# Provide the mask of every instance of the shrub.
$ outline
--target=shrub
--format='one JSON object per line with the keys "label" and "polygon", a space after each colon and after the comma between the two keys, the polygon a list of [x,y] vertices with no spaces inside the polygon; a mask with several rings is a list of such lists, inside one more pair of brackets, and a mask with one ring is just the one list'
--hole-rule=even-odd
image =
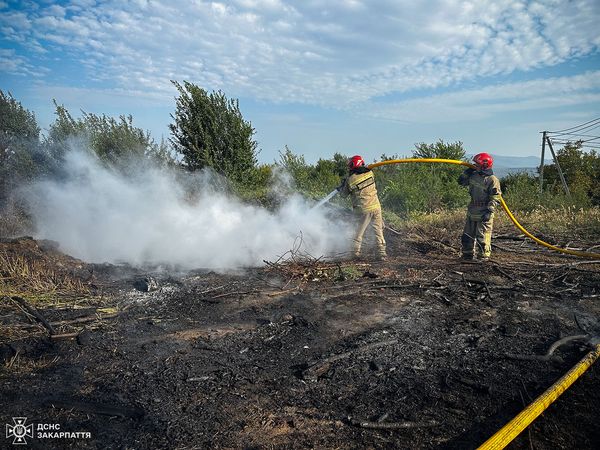
{"label": "shrub", "polygon": [[11,187],[20,181],[30,179],[35,176],[39,170],[41,156],[39,147],[40,143],[39,138],[40,130],[33,113],[25,108],[9,93],[5,93],[0,89],[0,207],[6,202],[9,196]]}
{"label": "shrub", "polygon": [[[583,151],[581,141],[572,143],[568,141],[564,147],[557,151],[556,155],[567,183],[575,201],[579,202],[583,196],[587,196],[592,204],[596,205],[600,205],[600,155],[594,150],[587,152]],[[545,189],[552,193],[559,193],[563,188],[559,177],[557,168],[554,163],[544,167],[544,177]]]}
{"label": "shrub", "polygon": [[48,153],[52,155],[54,160],[60,161],[69,147],[71,140],[75,138],[84,138],[98,158],[105,163],[115,167],[120,167],[123,163],[133,159],[138,161],[144,158],[162,164],[171,165],[175,163],[164,141],[158,144],[151,138],[150,133],[134,126],[132,116],[120,115],[118,119],[104,115],[99,115],[83,112],[81,119],[75,119],[63,105],[58,105],[54,100],[56,119],[50,126],[48,135],[45,142]]}
{"label": "shrub", "polygon": [[[383,166],[375,169],[382,206],[405,218],[424,212],[433,212],[443,209],[460,207],[468,203],[468,191],[456,183],[458,178],[464,169],[459,166],[453,166],[442,164],[407,164]],[[436,158],[460,160],[464,160],[466,155],[461,142],[448,144],[440,140],[433,144],[420,143],[415,145],[412,157],[417,158]],[[397,156],[388,157],[382,154],[382,160],[398,159]]]}
{"label": "shrub", "polygon": [[338,153],[334,154],[332,159],[319,159],[315,165],[311,165],[306,162],[303,155],[296,155],[286,146],[283,152],[280,152],[280,158],[275,164],[283,169],[291,176],[294,183],[294,187],[305,195],[312,198],[321,198],[340,185],[342,178],[347,175],[347,157]]}
{"label": "shrub", "polygon": [[539,179],[525,172],[506,175],[501,181],[503,196],[510,208],[520,211],[532,211],[541,207],[552,209],[557,208],[572,207],[583,208],[591,206],[591,200],[583,191],[578,189],[571,191],[571,198],[562,190],[562,186],[558,190],[555,185],[548,186],[540,194],[539,183]]}

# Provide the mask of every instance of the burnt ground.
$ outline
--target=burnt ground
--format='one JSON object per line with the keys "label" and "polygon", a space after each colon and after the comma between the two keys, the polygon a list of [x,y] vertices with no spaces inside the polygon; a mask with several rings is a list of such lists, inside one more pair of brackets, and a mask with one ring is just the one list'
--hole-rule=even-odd
{"label": "burnt ground", "polygon": [[[200,270],[181,273],[143,271],[126,266],[86,265],[64,256],[59,266],[90,288],[90,292],[69,297],[57,292],[54,302],[25,299],[50,323],[57,337],[53,337],[17,302],[5,296],[0,305],[0,423],[12,424],[12,417],[27,417],[28,422],[60,424],[62,431],[90,431],[91,439],[27,439],[32,448],[427,448],[460,449],[477,447],[574,365],[590,349],[584,340],[563,344],[548,360],[514,358],[519,355],[544,355],[552,343],[568,335],[600,335],[600,265],[549,252],[517,239],[497,237],[494,261],[483,264],[457,260],[457,243],[388,235],[390,258],[386,263],[358,262],[286,261],[228,274]],[[594,365],[512,444],[509,448],[561,449],[593,449],[600,443],[600,363]],[[59,254],[30,240],[4,242],[7,249],[24,244],[39,259]],[[144,292],[148,275],[157,281],[158,289]]]}

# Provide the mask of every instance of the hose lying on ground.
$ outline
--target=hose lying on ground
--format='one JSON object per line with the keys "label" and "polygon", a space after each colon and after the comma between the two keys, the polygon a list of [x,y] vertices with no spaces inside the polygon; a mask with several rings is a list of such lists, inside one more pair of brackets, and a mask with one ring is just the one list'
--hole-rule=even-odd
{"label": "hose lying on ground", "polygon": [[[539,244],[556,251],[563,253],[585,258],[600,259],[600,254],[596,253],[579,251],[570,249],[561,248],[548,243],[536,237],[525,229],[518,221],[510,210],[502,197],[501,196],[500,202],[505,212],[516,227],[525,235]],[[442,163],[466,166],[470,168],[475,168],[474,164],[458,160],[434,158],[408,158],[404,159],[387,160],[375,163],[369,165],[368,168],[371,169],[385,165],[393,164],[412,163]]]}
{"label": "hose lying on ground", "polygon": [[597,360],[600,355],[600,344],[595,343],[592,350],[571,369],[542,394],[526,408],[479,447],[478,450],[482,450],[503,449],[517,436],[526,428],[560,396],[565,391]]}

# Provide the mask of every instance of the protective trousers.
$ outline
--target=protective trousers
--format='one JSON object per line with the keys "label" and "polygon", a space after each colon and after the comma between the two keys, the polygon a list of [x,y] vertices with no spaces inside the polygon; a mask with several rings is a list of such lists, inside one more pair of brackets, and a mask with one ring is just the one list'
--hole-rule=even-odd
{"label": "protective trousers", "polygon": [[376,239],[380,258],[386,256],[386,245],[383,233],[383,222],[381,209],[377,209],[377,210],[365,212],[361,212],[359,217],[360,222],[354,240],[354,255],[359,257],[365,231],[370,224],[374,232]]}
{"label": "protective trousers", "polygon": [[478,216],[476,221],[469,213],[467,216],[463,232],[461,239],[463,256],[474,256],[475,250],[480,255],[487,258],[491,256],[491,241],[493,225],[493,214],[488,221],[482,221]]}

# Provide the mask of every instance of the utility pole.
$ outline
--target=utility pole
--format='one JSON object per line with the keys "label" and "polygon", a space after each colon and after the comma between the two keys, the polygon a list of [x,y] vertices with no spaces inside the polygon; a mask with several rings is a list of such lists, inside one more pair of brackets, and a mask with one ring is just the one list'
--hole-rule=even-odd
{"label": "utility pole", "polygon": [[[547,142],[557,168],[558,173],[562,183],[565,191],[568,197],[571,198],[571,196],[570,191],[565,179],[561,168],[558,160],[555,153],[550,139],[547,137],[545,132],[544,131],[544,136],[546,136],[546,140]],[[543,150],[542,153],[543,155]]]}
{"label": "utility pole", "polygon": [[542,134],[542,142],[541,159],[540,170],[539,168],[540,174],[540,194],[543,194],[543,176],[544,168],[545,148],[547,133],[547,131],[543,131]]}

